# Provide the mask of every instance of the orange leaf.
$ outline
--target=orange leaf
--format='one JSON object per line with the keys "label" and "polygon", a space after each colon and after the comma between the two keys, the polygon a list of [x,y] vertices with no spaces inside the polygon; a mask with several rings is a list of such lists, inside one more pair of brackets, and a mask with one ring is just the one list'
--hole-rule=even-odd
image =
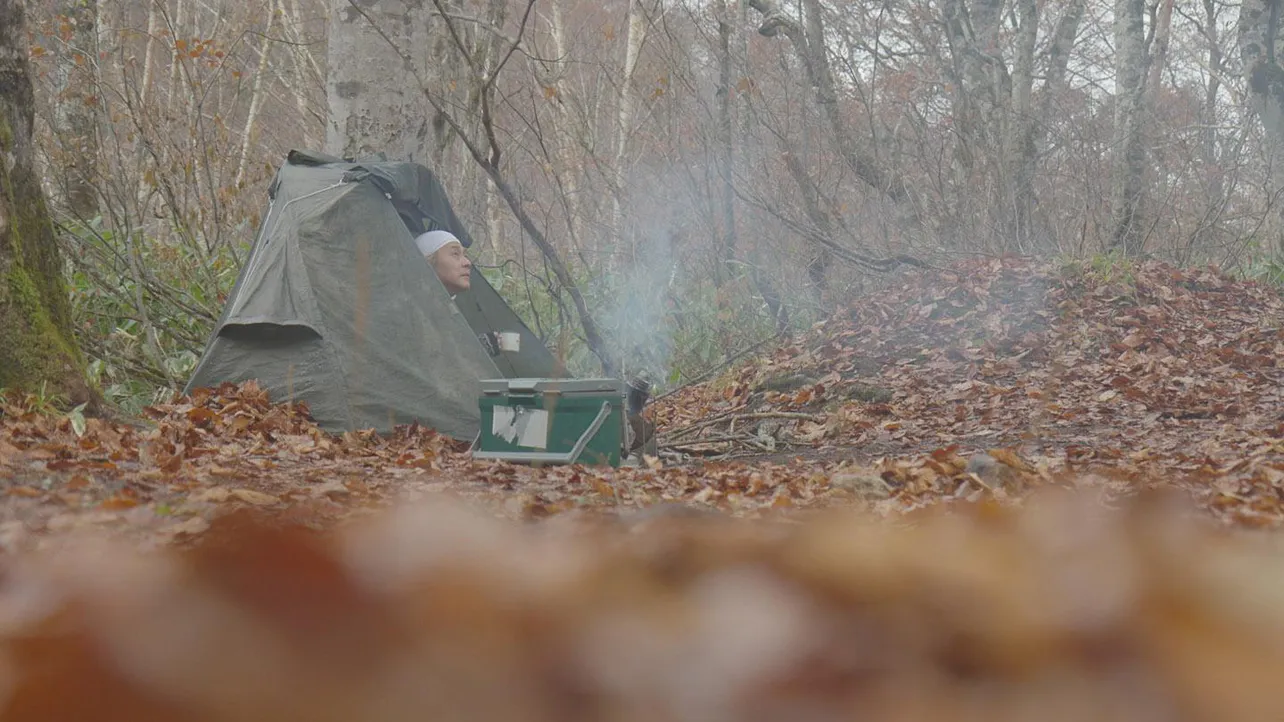
{"label": "orange leaf", "polygon": [[44,496],[45,492],[42,491],[29,486],[18,486],[8,489],[8,495],[13,496],[31,498],[38,498]]}

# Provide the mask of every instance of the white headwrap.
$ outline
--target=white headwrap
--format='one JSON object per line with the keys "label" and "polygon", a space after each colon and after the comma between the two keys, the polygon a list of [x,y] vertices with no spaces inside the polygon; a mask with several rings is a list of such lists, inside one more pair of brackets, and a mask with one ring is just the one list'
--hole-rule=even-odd
{"label": "white headwrap", "polygon": [[415,243],[420,252],[425,256],[430,255],[449,243],[457,243],[463,245],[454,235],[447,231],[441,230],[434,230],[423,233],[415,239]]}

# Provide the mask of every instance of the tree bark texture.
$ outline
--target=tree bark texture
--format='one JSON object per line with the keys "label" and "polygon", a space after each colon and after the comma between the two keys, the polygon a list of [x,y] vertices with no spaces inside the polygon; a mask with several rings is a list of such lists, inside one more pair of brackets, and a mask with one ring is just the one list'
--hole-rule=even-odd
{"label": "tree bark texture", "polygon": [[1111,247],[1131,256],[1139,255],[1143,251],[1144,235],[1140,216],[1144,186],[1146,155],[1144,140],[1145,81],[1146,55],[1144,28],[1145,9],[1143,0],[1115,0],[1114,37],[1116,52],[1116,87],[1114,129],[1114,158],[1111,197],[1112,220]]}
{"label": "tree bark texture", "polygon": [[356,157],[383,152],[391,159],[410,160],[432,165],[436,136],[442,133],[443,124],[423,101],[423,92],[411,78],[433,78],[430,49],[435,39],[430,31],[432,4],[426,0],[364,0],[358,9],[351,0],[332,0],[328,47],[326,92],[329,110],[325,151],[341,157]]}
{"label": "tree bark texture", "polygon": [[84,379],[82,361],[71,332],[70,309],[62,266],[39,177],[35,172],[33,145],[34,102],[22,0],[0,0],[0,388],[21,388],[32,390],[45,381],[51,390],[63,393],[74,403],[92,400]]}
{"label": "tree bark texture", "polygon": [[[1278,228],[1280,224],[1280,198],[1284,185],[1284,71],[1276,55],[1276,43],[1283,3],[1279,0],[1242,0],[1238,29],[1238,41],[1243,70],[1248,86],[1248,103],[1263,125],[1266,148],[1271,170],[1269,191],[1274,205],[1273,213]],[[1284,251],[1284,234],[1279,234],[1276,240],[1280,250]]]}
{"label": "tree bark texture", "polygon": [[55,91],[52,126],[61,150],[58,160],[62,165],[62,188],[64,207],[76,219],[87,222],[98,214],[98,197],[94,186],[98,176],[97,167],[98,152],[96,106],[98,28],[97,5],[91,0],[58,0],[57,11],[66,21],[57,28]]}
{"label": "tree bark texture", "polygon": [[714,5],[719,34],[718,55],[719,74],[718,83],[719,170],[721,189],[722,226],[717,245],[718,258],[715,267],[715,283],[720,287],[724,281],[725,267],[735,260],[737,237],[734,182],[735,146],[733,119],[734,88],[732,46],[733,26],[726,0],[716,0]]}
{"label": "tree bark texture", "polygon": [[1003,194],[998,205],[1009,238],[1020,251],[1032,247],[1034,232],[1032,221],[1035,202],[1034,187],[1037,157],[1034,136],[1035,117],[1033,103],[1033,88],[1039,12],[1037,0],[1018,0],[1016,6],[1019,23],[1011,83],[1011,111],[1008,116],[1003,139],[1005,168],[1003,180],[1000,184]]}

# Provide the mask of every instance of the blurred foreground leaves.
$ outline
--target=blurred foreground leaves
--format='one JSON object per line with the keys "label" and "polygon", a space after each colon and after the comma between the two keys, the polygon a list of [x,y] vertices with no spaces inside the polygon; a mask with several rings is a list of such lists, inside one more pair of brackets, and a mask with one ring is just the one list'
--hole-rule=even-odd
{"label": "blurred foreground leaves", "polygon": [[1037,495],[1019,510],[986,503],[926,512],[906,524],[835,511],[801,524],[681,515],[589,527],[503,521],[452,505],[411,506],[326,536],[261,524],[240,513],[225,517],[193,549],[148,555],[102,540],[9,561],[0,593],[0,719],[13,720],[86,719],[138,722],[460,720],[991,720],[1279,720],[1284,714],[1278,681],[1284,670],[1284,562],[1276,544],[1194,520],[1170,499],[1143,497],[1119,511],[1105,510],[1089,496]]}

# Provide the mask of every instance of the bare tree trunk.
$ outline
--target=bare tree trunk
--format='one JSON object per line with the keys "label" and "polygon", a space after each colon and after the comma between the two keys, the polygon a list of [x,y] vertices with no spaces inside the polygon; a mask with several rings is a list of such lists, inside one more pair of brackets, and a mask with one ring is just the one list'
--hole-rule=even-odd
{"label": "bare tree trunk", "polygon": [[147,25],[141,84],[138,91],[139,103],[141,107],[146,107],[153,84],[154,55],[158,44],[157,40],[160,27],[160,20],[159,3],[163,0],[152,0],[148,3],[147,20]]}
{"label": "bare tree trunk", "polygon": [[168,23],[168,28],[172,44],[170,74],[167,100],[171,116],[177,112],[177,100],[180,96],[182,59],[178,44],[179,40],[187,41],[183,35],[185,27],[185,0],[177,0],[173,14]]}
{"label": "bare tree trunk", "polygon": [[[566,212],[568,233],[571,241],[578,249],[582,229],[583,215],[579,193],[579,171],[574,151],[580,132],[576,119],[571,116],[572,101],[565,80],[571,66],[568,62],[569,50],[563,13],[560,3],[553,3],[549,20],[550,33],[554,46],[552,68],[545,80],[545,92],[550,95],[555,104],[552,116],[553,137],[544,140],[555,145],[555,165],[554,176],[560,187],[559,198]],[[593,259],[600,258],[603,251],[601,234],[593,234],[594,244],[592,250]]]}
{"label": "bare tree trunk", "polygon": [[1147,93],[1152,105],[1162,84],[1162,72],[1166,64],[1170,44],[1172,19],[1174,8],[1174,0],[1159,0],[1159,4],[1156,9],[1147,83]]}
{"label": "bare tree trunk", "polygon": [[843,159],[856,177],[890,200],[898,202],[904,214],[901,224],[912,230],[922,226],[908,181],[896,172],[881,165],[873,154],[860,147],[838,103],[837,88],[829,63],[820,0],[803,0],[805,27],[785,13],[776,0],[746,0],[748,6],[763,15],[758,33],[770,38],[782,32],[791,42],[802,63],[808,84],[815,89],[818,102],[830,126]]}
{"label": "bare tree trunk", "polygon": [[[786,167],[799,187],[806,213],[814,228],[814,233],[831,240],[834,236],[834,226],[831,215],[822,205],[819,190],[804,168],[802,162],[792,148],[787,148],[784,154]],[[832,255],[827,247],[819,243],[815,243],[815,256],[808,262],[807,269],[809,279],[814,287],[818,302],[823,302],[823,296],[827,286],[826,273],[832,262]]]}
{"label": "bare tree trunk", "polygon": [[260,55],[252,85],[251,100],[242,132],[237,169],[233,181],[233,187],[240,188],[245,174],[256,121],[262,106],[264,80],[267,75],[268,60],[272,47],[272,32],[275,25],[278,5],[277,0],[268,0],[266,25],[259,50]]}
{"label": "bare tree trunk", "polygon": [[1284,226],[1279,199],[1284,192],[1284,69],[1277,58],[1276,45],[1280,27],[1281,9],[1279,0],[1242,0],[1238,29],[1238,43],[1249,92],[1248,97],[1249,106],[1262,122],[1267,154],[1270,163],[1269,196],[1272,200],[1270,225],[1275,229],[1277,249],[1284,253],[1284,235],[1279,229]]}
{"label": "bare tree trunk", "polygon": [[634,121],[634,105],[633,78],[647,31],[643,0],[629,0],[629,10],[625,41],[625,55],[619,82],[618,107],[616,122],[616,146],[615,150],[612,207],[612,231],[618,247],[624,238],[623,219],[623,198],[628,169],[628,149]]}
{"label": "bare tree trunk", "polygon": [[[395,159],[431,162],[436,138],[435,120],[424,105],[421,90],[406,82],[410,69],[426,78],[432,77],[428,50],[433,39],[430,32],[430,3],[405,0],[362,0],[359,10],[352,0],[332,0],[328,50],[326,93],[329,109],[325,151],[341,157],[354,157],[382,152]],[[398,48],[406,49],[407,55],[400,54]]]}
{"label": "bare tree trunk", "polygon": [[725,267],[735,259],[737,240],[734,179],[734,144],[732,107],[735,90],[733,79],[733,62],[731,48],[733,28],[728,12],[726,0],[716,0],[715,7],[719,36],[718,59],[719,66],[718,97],[719,169],[721,185],[722,227],[716,251],[715,284],[721,286]]}
{"label": "bare tree trunk", "polygon": [[74,404],[96,400],[83,378],[83,363],[71,327],[70,311],[62,264],[35,164],[33,136],[34,95],[29,64],[23,0],[0,0],[0,388],[24,388],[33,391],[42,383],[67,396]]}
{"label": "bare tree trunk", "polygon": [[87,222],[98,214],[98,199],[94,184],[97,177],[98,142],[95,106],[97,55],[97,4],[83,0],[59,0],[56,11],[67,18],[69,29],[60,39],[56,60],[55,95],[52,124],[61,152],[58,160],[63,164],[61,188],[66,209],[75,218]]}
{"label": "bare tree trunk", "polygon": [[1146,59],[1144,29],[1144,0],[1115,0],[1114,38],[1116,50],[1114,144],[1116,154],[1113,169],[1111,206],[1112,210],[1111,246],[1131,256],[1142,253],[1144,240],[1141,218],[1146,156],[1144,141],[1144,105]]}
{"label": "bare tree trunk", "polygon": [[1008,95],[1001,87],[1000,78],[1006,77],[1007,72],[997,46],[1000,0],[982,0],[970,4],[964,0],[946,0],[941,7],[950,55],[953,86],[952,114],[958,138],[955,148],[956,181],[960,183],[973,182],[972,174],[978,162],[983,162],[998,145],[996,141]]}
{"label": "bare tree trunk", "polygon": [[1011,76],[1011,103],[1004,132],[1004,177],[998,186],[1005,189],[1001,207],[1005,211],[1003,227],[1015,248],[1028,253],[1034,240],[1032,221],[1035,202],[1034,189],[1037,155],[1034,139],[1035,117],[1033,103],[1034,70],[1039,16],[1037,0],[1018,0],[1016,8],[1019,22],[1017,33],[1017,48]]}
{"label": "bare tree trunk", "polygon": [[1203,30],[1207,44],[1208,79],[1201,108],[1200,158],[1205,174],[1206,199],[1204,215],[1190,240],[1192,249],[1206,248],[1215,236],[1218,217],[1225,204],[1226,198],[1225,175],[1217,149],[1217,115],[1223,65],[1221,42],[1217,25],[1218,17],[1217,3],[1213,0],[1203,0],[1204,17]]}

